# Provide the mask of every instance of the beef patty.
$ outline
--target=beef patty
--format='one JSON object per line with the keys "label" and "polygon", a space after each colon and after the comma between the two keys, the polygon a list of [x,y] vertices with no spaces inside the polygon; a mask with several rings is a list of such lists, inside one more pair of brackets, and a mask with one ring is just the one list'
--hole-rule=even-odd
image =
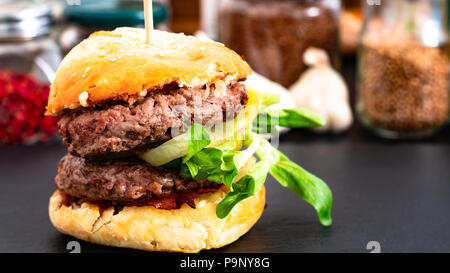
{"label": "beef patty", "polygon": [[170,85],[160,90],[150,92],[145,98],[139,99],[130,104],[126,103],[106,106],[98,106],[94,108],[86,108],[76,111],[70,111],[63,113],[59,124],[59,131],[70,153],[83,157],[98,158],[108,154],[129,151],[143,150],[154,144],[166,141],[176,135],[186,131],[192,123],[200,123],[206,127],[210,127],[217,123],[234,118],[240,110],[244,108],[248,100],[248,94],[244,85],[239,82],[228,86],[219,92],[214,86],[208,89],[179,87]]}
{"label": "beef patty", "polygon": [[172,170],[159,167],[153,167],[138,158],[133,158],[125,160],[100,161],[90,162],[83,158],[69,154],[61,159],[58,168],[58,173],[55,179],[57,188],[70,196],[78,198],[84,198],[93,201],[109,201],[117,203],[128,203],[155,197],[164,197],[176,193],[181,193],[196,190],[213,188],[217,188],[217,183],[206,181],[198,181],[184,178],[179,175],[179,170]]}

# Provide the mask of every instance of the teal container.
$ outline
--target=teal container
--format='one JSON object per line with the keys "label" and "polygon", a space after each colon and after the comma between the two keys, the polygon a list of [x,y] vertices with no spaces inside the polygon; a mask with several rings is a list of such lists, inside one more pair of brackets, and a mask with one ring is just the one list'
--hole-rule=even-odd
{"label": "teal container", "polygon": [[[80,5],[67,5],[64,11],[67,21],[84,26],[105,29],[111,29],[122,26],[129,26],[133,27],[144,26],[145,22],[143,7],[143,1],[121,0],[106,0],[102,1],[94,0],[83,0]],[[169,16],[169,12],[168,7],[160,3],[156,2],[153,5],[153,15],[154,25],[157,26],[166,22]]]}
{"label": "teal container", "polygon": [[[67,53],[77,44],[94,32],[101,30],[112,30],[118,27],[144,27],[145,23],[145,17],[143,9],[143,0],[82,0],[80,5],[67,5],[64,10],[64,15],[67,23],[62,29],[57,39],[62,49],[63,54]],[[156,29],[167,29],[166,25],[170,12],[168,6],[159,2],[153,1],[153,15],[154,25]]]}

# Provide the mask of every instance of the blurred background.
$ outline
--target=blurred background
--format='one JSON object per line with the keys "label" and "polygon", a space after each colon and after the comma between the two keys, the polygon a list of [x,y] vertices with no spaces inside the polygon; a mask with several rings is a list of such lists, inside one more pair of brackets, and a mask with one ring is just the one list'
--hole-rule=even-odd
{"label": "blurred background", "polygon": [[[251,66],[255,74],[248,79],[248,84],[268,92],[280,92],[285,107],[304,106],[319,112],[327,118],[328,125],[314,132],[328,135],[343,135],[356,124],[379,138],[398,139],[425,139],[441,134],[448,123],[449,107],[449,44],[448,40],[449,4],[447,0],[352,0],[162,0],[153,2],[154,23],[156,28],[176,32],[180,32],[218,41],[237,51]],[[0,0],[0,143],[15,143],[32,144],[49,141],[57,142],[57,117],[44,117],[49,88],[59,63],[71,48],[97,30],[113,29],[120,26],[144,27],[144,17],[141,0],[28,0]]]}

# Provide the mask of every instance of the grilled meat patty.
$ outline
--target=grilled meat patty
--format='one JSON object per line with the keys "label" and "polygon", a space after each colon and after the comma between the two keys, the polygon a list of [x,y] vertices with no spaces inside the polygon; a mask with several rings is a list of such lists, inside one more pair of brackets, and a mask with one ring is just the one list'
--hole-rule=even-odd
{"label": "grilled meat patty", "polygon": [[214,188],[217,187],[217,183],[206,181],[198,181],[184,178],[179,175],[179,170],[173,170],[160,167],[153,167],[138,158],[131,158],[124,160],[98,161],[89,161],[83,158],[69,154],[61,159],[58,168],[58,173],[55,179],[57,188],[70,196],[80,198],[85,198],[92,201],[110,201],[118,203],[132,202],[155,197],[164,197],[173,194],[202,189]]}
{"label": "grilled meat patty", "polygon": [[63,113],[59,125],[59,130],[65,144],[71,154],[89,158],[110,158],[109,154],[118,154],[142,150],[170,139],[174,136],[186,131],[193,122],[200,123],[206,127],[210,127],[217,123],[232,119],[244,108],[248,100],[248,94],[244,84],[235,83],[220,89],[213,86],[207,90],[203,88],[188,88],[169,85],[162,89],[152,91],[144,98],[138,99],[132,103],[126,103],[100,106]]}

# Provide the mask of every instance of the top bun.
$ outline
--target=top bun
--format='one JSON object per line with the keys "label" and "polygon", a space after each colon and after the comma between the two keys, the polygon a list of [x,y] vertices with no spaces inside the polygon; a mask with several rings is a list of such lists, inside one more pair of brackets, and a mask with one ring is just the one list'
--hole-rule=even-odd
{"label": "top bun", "polygon": [[233,80],[243,80],[251,73],[250,67],[239,55],[221,44],[211,41],[203,41],[195,37],[153,30],[150,44],[145,43],[145,30],[134,28],[118,28],[113,31],[101,31],[93,34],[70,51],[60,65],[51,88],[46,115],[54,115],[65,109],[75,109],[81,106],[88,107],[107,100],[126,100],[131,96],[137,96],[145,94],[144,90],[151,91],[175,82],[180,86],[197,87],[212,83],[219,78]]}

